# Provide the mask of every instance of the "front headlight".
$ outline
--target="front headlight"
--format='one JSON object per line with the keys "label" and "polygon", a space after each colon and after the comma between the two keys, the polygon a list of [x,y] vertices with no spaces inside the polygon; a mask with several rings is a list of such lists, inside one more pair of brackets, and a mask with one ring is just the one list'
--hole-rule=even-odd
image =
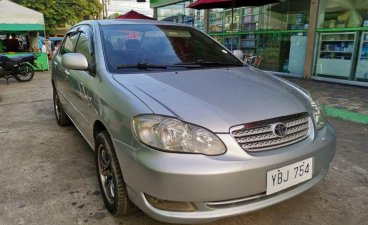
{"label": "front headlight", "polygon": [[318,100],[312,99],[310,96],[310,103],[312,108],[312,112],[314,120],[315,125],[318,130],[322,129],[325,126],[326,122],[326,116],[325,111],[323,107],[319,102]]}
{"label": "front headlight", "polygon": [[188,153],[192,153],[208,155],[218,155],[226,152],[226,148],[220,139],[213,133],[201,127],[186,123],[174,118],[157,115],[142,115],[134,118],[132,124],[134,132],[140,141],[147,145],[160,150],[171,152]]}

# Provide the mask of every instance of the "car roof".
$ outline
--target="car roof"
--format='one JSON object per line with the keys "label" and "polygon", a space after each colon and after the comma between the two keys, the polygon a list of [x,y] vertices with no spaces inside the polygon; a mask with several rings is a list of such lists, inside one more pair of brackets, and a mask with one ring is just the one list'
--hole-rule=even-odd
{"label": "car roof", "polygon": [[183,26],[190,27],[190,26],[183,24],[176,23],[164,21],[151,20],[139,19],[111,19],[109,20],[87,20],[79,23],[76,25],[86,24],[90,24],[109,25],[128,24],[147,24],[160,25],[164,25]]}

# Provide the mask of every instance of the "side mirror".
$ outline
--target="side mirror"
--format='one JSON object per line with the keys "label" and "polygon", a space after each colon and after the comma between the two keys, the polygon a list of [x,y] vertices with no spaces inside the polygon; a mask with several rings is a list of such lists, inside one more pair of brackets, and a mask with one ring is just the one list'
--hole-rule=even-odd
{"label": "side mirror", "polygon": [[238,59],[243,60],[243,52],[240,50],[233,50],[233,53]]}
{"label": "side mirror", "polygon": [[79,53],[67,53],[62,56],[62,65],[66,68],[76,70],[88,70],[89,67],[88,62],[86,58],[83,54]]}

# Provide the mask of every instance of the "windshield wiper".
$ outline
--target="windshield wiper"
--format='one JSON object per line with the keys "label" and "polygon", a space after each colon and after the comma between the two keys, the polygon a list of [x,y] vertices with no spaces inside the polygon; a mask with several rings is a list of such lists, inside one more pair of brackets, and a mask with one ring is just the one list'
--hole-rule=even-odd
{"label": "windshield wiper", "polygon": [[202,66],[198,64],[180,64],[166,65],[154,64],[142,63],[138,63],[136,64],[121,64],[116,67],[118,69],[126,68],[130,68],[145,69],[155,68],[160,69],[167,69],[167,67],[177,67],[194,68],[199,68]]}
{"label": "windshield wiper", "polygon": [[139,63],[135,64],[123,64],[117,65],[116,69],[129,68],[135,68],[145,70],[152,68],[163,69],[167,69],[167,66],[165,65],[152,64],[144,63]]}
{"label": "windshield wiper", "polygon": [[209,66],[244,66],[244,64],[236,63],[217,62],[201,60],[196,60],[198,61],[184,63],[174,64],[177,65],[192,65]]}

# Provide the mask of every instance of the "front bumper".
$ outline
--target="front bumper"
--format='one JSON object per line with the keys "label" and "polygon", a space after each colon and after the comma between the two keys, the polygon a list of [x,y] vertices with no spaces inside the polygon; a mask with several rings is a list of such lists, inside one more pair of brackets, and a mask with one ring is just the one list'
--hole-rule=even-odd
{"label": "front bumper", "polygon": [[[129,197],[139,208],[152,217],[161,221],[173,223],[199,223],[208,222],[222,218],[246,213],[272,205],[285,200],[303,192],[318,183],[326,174],[335,153],[336,138],[334,130],[328,123],[325,128],[301,142],[281,148],[253,154],[248,154],[235,142],[229,134],[218,135],[227,146],[228,152],[221,156],[212,156],[166,153],[153,150],[141,145],[135,149],[115,140],[114,142],[119,160],[128,189]],[[266,187],[266,172],[310,157],[314,158],[313,178],[305,182],[271,195],[265,195]],[[150,205],[145,198],[144,193],[164,200],[174,201],[193,202],[198,210],[194,212],[176,212],[160,210]],[[213,202],[217,204],[208,204]]]}

